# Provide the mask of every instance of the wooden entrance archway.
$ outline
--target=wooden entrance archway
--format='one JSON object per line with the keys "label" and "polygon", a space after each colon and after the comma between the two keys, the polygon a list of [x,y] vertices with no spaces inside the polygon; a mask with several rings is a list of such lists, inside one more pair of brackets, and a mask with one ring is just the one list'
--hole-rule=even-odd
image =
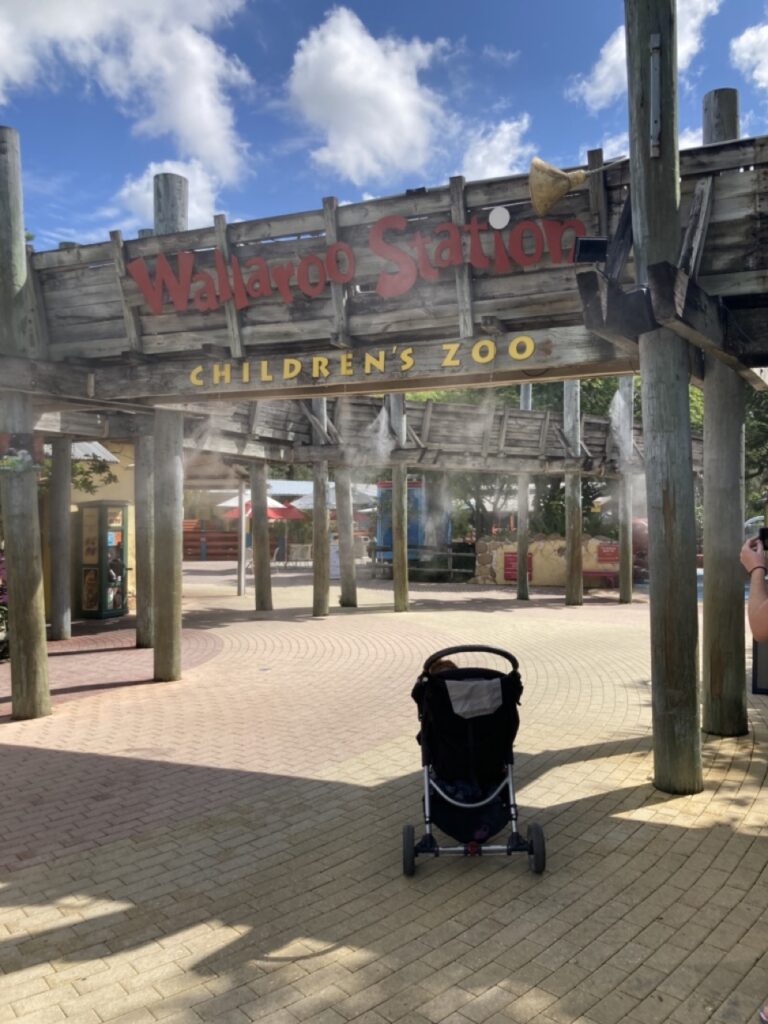
{"label": "wooden entrance archway", "polygon": [[[637,267],[617,255],[608,275],[593,270],[577,277],[571,254],[575,237],[616,232],[629,198],[630,163],[616,163],[564,198],[556,215],[536,219],[531,212],[526,176],[472,184],[455,177],[446,187],[341,207],[329,198],[318,211],[229,225],[219,216],[212,228],[187,232],[176,216],[182,204],[168,192],[155,235],[124,241],[117,232],[102,244],[25,254],[16,133],[5,129],[0,140],[0,203],[10,211],[0,230],[0,369],[3,390],[0,429],[18,446],[34,432],[34,404],[142,418],[151,414],[155,441],[155,549],[171,559],[157,572],[155,612],[163,616],[163,645],[156,647],[156,677],[178,678],[181,464],[185,415],[201,414],[210,399],[312,398],[386,391],[395,395],[421,387],[558,380],[630,372],[638,368],[643,339],[662,329],[692,345],[688,369],[698,380],[705,377],[704,353],[762,389],[768,341],[761,313],[768,269],[768,248],[753,241],[763,236],[768,141],[754,138],[691,150],[680,157],[682,223],[691,223],[688,264],[674,256]],[[22,575],[20,552],[35,547],[30,474],[7,471],[2,478],[2,499],[11,524],[9,570],[17,588]],[[22,599],[36,625],[23,641],[36,655],[24,669],[32,679],[43,675],[36,656],[45,647],[39,607],[24,592]],[[19,699],[17,715],[46,713],[45,701]],[[633,205],[644,186],[641,163],[632,162]],[[511,218],[504,230],[490,227],[489,212],[504,209]],[[625,288],[636,272],[644,279],[640,293]],[[33,557],[23,574],[34,581],[39,569]],[[405,432],[395,399],[392,420]],[[20,682],[20,691],[36,693],[38,686]],[[322,411],[312,410],[322,431]],[[664,611],[673,613],[669,590]]]}

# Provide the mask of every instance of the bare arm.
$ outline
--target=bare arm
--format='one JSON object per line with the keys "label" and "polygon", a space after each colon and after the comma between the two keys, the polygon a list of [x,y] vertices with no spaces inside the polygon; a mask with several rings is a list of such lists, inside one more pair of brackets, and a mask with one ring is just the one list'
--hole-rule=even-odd
{"label": "bare arm", "polygon": [[747,608],[748,619],[751,631],[755,640],[761,642],[768,640],[768,587],[765,580],[766,565],[765,560],[765,553],[758,538],[752,538],[745,543],[741,551],[741,561],[749,575],[750,581]]}

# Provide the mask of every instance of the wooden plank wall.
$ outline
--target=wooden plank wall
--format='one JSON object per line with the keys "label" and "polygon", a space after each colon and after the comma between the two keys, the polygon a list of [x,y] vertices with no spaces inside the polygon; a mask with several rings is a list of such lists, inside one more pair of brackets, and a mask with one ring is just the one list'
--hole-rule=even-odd
{"label": "wooden plank wall", "polygon": [[[36,276],[37,312],[51,359],[116,359],[132,349],[126,330],[127,317],[137,324],[140,352],[150,356],[171,356],[210,347],[228,353],[231,339],[224,306],[203,314],[193,308],[180,314],[167,302],[160,316],[149,315],[137,284],[116,265],[114,241],[32,254],[30,264]],[[384,299],[374,291],[379,271],[393,268],[368,250],[368,230],[381,217],[397,213],[408,217],[410,228],[428,235],[437,224],[451,219],[450,188],[446,187],[338,207],[334,234],[356,251],[356,274],[346,289],[346,331],[361,342],[458,336],[458,311],[454,268],[439,269],[436,282],[419,281],[400,299]],[[765,209],[768,164],[768,137],[685,151],[682,155],[682,225],[698,178],[715,173],[714,201],[699,281],[712,294],[742,296],[768,289],[768,220]],[[581,310],[572,263],[551,264],[547,249],[540,264],[497,274],[470,266],[474,317],[494,317],[517,330],[580,324]],[[337,332],[338,304],[328,283],[319,298],[307,298],[293,282],[290,305],[277,296],[257,299],[241,312],[241,335],[246,351],[256,346],[265,354],[325,342]],[[240,261],[260,255],[273,264],[324,251],[328,219],[322,210],[227,225],[229,247]],[[126,240],[121,250],[125,262],[145,256],[150,264],[159,253],[196,252],[196,269],[213,271],[217,233],[213,226],[183,233]],[[513,221],[530,217],[527,175],[468,184],[464,192],[468,216],[486,220],[489,208],[502,204],[510,210]],[[590,234],[598,234],[586,186],[562,199],[549,219],[581,218]],[[613,230],[627,194],[628,167],[625,162],[606,171],[609,221]],[[484,252],[492,258],[493,232],[482,232]],[[566,233],[564,244],[571,245],[573,233]]]}

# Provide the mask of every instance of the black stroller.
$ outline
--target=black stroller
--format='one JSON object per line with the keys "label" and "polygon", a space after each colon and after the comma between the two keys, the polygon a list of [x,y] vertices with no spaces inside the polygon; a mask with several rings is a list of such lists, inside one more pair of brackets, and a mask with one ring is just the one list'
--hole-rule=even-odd
{"label": "black stroller", "polygon": [[[413,824],[403,827],[403,873],[412,877],[418,854],[438,856],[442,853],[465,855],[528,853],[530,870],[540,875],[546,864],[545,840],[541,825],[530,823],[525,840],[519,833],[512,771],[514,742],[519,724],[517,707],[523,690],[516,657],[500,649],[481,645],[462,645],[438,651],[427,659],[411,694],[418,706],[424,787],[424,836],[416,843]],[[510,663],[503,669],[444,667],[438,664],[456,653],[489,653]],[[457,842],[457,846],[440,846],[432,832],[433,823]],[[506,844],[486,844],[509,823],[512,829]]]}

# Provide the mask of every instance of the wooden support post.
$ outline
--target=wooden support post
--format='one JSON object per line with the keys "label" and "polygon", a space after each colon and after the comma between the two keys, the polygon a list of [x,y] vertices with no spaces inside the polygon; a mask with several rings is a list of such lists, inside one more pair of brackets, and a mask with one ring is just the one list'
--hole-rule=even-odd
{"label": "wooden support post", "polygon": [[50,616],[50,639],[55,640],[66,640],[71,638],[71,556],[72,552],[71,535],[71,453],[72,449],[71,438],[63,436],[52,439],[52,468],[50,488]]}
{"label": "wooden support post", "polygon": [[152,435],[143,434],[136,437],[134,451],[135,551],[136,585],[136,648],[152,648],[154,644],[154,547],[155,529],[154,506],[154,439]]}
{"label": "wooden support post", "polygon": [[238,550],[237,573],[237,596],[244,596],[246,589],[246,540],[247,518],[245,504],[245,483],[240,479],[238,487]]}
{"label": "wooden support post", "polygon": [[[722,736],[738,736],[748,733],[743,607],[744,574],[737,555],[742,542],[745,513],[744,470],[745,385],[735,371],[712,355],[706,354],[704,388],[704,593],[703,607],[702,674],[703,731]],[[739,138],[738,95],[736,89],[719,89],[706,94],[703,105],[704,145]]]}
{"label": "wooden support post", "polygon": [[[581,605],[583,601],[582,513],[581,476],[579,471],[565,473],[565,510],[566,576],[565,601],[566,605]],[[569,380],[564,382],[564,406],[563,423],[566,440],[573,457],[579,458],[581,447],[580,380]]]}
{"label": "wooden support post", "polygon": [[[154,655],[155,679],[169,681],[181,678],[182,574],[183,542],[183,412],[157,409],[155,416],[154,484],[155,545],[154,606],[155,638]],[[188,181],[180,175],[164,173],[154,176],[154,227],[156,235],[173,233],[187,229]]]}
{"label": "wooden support post", "polygon": [[620,456],[619,505],[618,516],[619,522],[619,603],[631,603],[633,590],[632,500],[632,480],[631,467],[633,451],[633,424],[634,380],[632,376],[624,376],[619,379],[618,427]]}
{"label": "wooden support post", "polygon": [[[639,344],[648,507],[654,770],[654,786],[665,792],[687,794],[702,791],[702,779],[697,672],[697,619],[694,506],[688,393],[689,361],[686,343],[667,328],[640,334]],[[636,278],[639,285],[646,285],[648,264],[677,260],[680,237],[679,208],[679,163],[676,97],[676,25],[674,0],[625,0],[632,213]]]}
{"label": "wooden support post", "polygon": [[[43,579],[36,473],[32,470],[14,471],[0,469],[0,504],[3,510],[9,613],[12,714],[14,718],[36,718],[50,713]],[[32,340],[26,325],[26,296],[28,267],[24,236],[19,137],[14,129],[0,126],[0,355],[32,358]],[[0,391],[0,433],[32,434],[34,422],[31,398],[16,391]]]}
{"label": "wooden support post", "polygon": [[155,412],[154,440],[155,472],[154,511],[155,517],[155,544],[154,551],[155,573],[154,604],[155,639],[154,652],[154,678],[159,681],[173,681],[181,678],[182,561],[183,553],[183,416],[179,413],[158,408]]}
{"label": "wooden support post", "polygon": [[175,173],[165,172],[154,175],[154,235],[160,235],[177,233],[188,229],[188,179]]}
{"label": "wooden support post", "polygon": [[267,462],[252,462],[250,470],[252,549],[255,591],[255,611],[273,611],[269,534],[269,522],[267,512],[268,501]]}
{"label": "wooden support post", "polygon": [[[14,471],[0,469],[0,502],[3,512],[9,617],[9,641],[10,645],[12,717],[16,719],[31,719],[51,714],[48,674],[42,560],[38,507],[37,476],[33,469]],[[33,416],[30,396],[9,392],[0,392],[0,432],[32,435]]]}
{"label": "wooden support post", "polygon": [[354,527],[351,471],[349,467],[339,465],[334,472],[336,504],[336,524],[338,536],[341,592],[339,604],[343,607],[357,607],[356,573],[354,543]]}
{"label": "wooden support post", "polygon": [[[394,608],[396,612],[409,611],[407,521],[407,463],[399,461],[392,462],[392,549]],[[390,422],[398,447],[404,447],[406,438],[406,425],[404,395],[397,393],[388,396]]]}
{"label": "wooden support post", "polygon": [[[519,474],[517,481],[517,600],[530,600],[527,568],[529,545],[529,495],[531,478],[529,474]],[[520,384],[520,410],[529,412],[532,410],[532,384]]]}
{"label": "wooden support post", "polygon": [[[327,616],[329,611],[330,576],[328,496],[328,460],[316,462],[313,468],[313,616],[318,617]],[[312,423],[313,441],[317,446],[327,442],[327,404],[324,398],[310,400],[313,419],[317,421]]]}

